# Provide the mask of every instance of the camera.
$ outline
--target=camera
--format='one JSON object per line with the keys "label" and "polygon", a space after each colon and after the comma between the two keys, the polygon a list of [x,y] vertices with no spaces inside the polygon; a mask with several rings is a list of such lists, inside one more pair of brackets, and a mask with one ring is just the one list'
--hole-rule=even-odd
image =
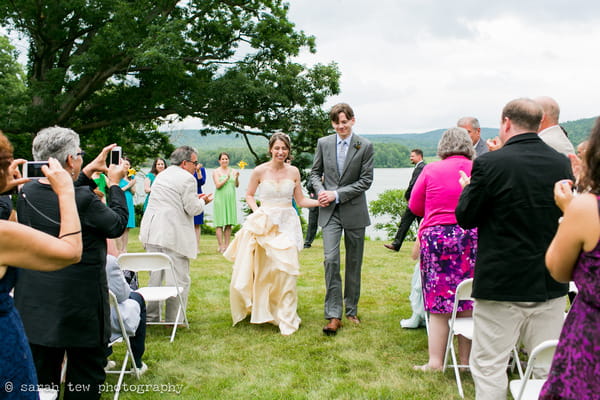
{"label": "camera", "polygon": [[39,179],[45,176],[42,171],[42,165],[48,165],[48,161],[28,161],[24,164],[23,173],[23,177],[31,179]]}
{"label": "camera", "polygon": [[110,159],[110,164],[115,164],[119,166],[122,155],[122,149],[120,146],[116,146],[111,150]]}

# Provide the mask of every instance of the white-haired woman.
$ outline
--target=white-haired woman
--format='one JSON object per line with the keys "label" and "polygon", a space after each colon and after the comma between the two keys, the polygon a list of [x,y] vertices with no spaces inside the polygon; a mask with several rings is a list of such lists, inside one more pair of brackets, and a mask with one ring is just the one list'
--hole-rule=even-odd
{"label": "white-haired woman", "polygon": [[[110,334],[108,291],[105,269],[106,259],[106,239],[120,236],[125,229],[128,213],[124,195],[118,184],[125,172],[122,166],[112,165],[107,169],[105,159],[114,145],[106,146],[97,158],[82,169],[83,159],[78,134],[70,129],[59,127],[52,127],[41,130],[34,139],[32,149],[34,160],[46,160],[51,157],[58,160],[74,181],[74,187],[83,240],[82,260],[59,271],[48,273],[23,270],[15,286],[15,304],[22,318],[36,366],[39,384],[60,387],[61,366],[66,352],[68,360],[66,374],[65,397],[92,398],[100,398],[100,386],[105,380],[104,366],[106,362],[105,350]],[[61,228],[58,200],[45,178],[25,184],[22,188],[17,203],[18,221],[58,238]],[[92,179],[93,171],[105,172],[108,179],[108,204],[104,205],[92,190],[96,185]]]}
{"label": "white-haired woman", "polygon": [[[416,215],[423,217],[419,230],[421,274],[425,309],[430,314],[429,335],[428,339],[429,355],[428,363],[414,368],[421,371],[441,370],[449,328],[448,324],[454,304],[454,295],[457,285],[465,279],[473,277],[477,244],[477,229],[463,229],[457,223],[455,211],[462,189],[459,180],[461,171],[470,176],[474,151],[472,142],[466,130],[462,128],[451,128],[444,133],[438,145],[438,155],[442,160],[426,165],[414,186],[409,203],[410,210]],[[468,364],[470,349],[470,341],[460,336],[459,341],[459,355],[461,363]],[[472,311],[472,302],[461,302],[458,309],[460,316],[468,316]]]}

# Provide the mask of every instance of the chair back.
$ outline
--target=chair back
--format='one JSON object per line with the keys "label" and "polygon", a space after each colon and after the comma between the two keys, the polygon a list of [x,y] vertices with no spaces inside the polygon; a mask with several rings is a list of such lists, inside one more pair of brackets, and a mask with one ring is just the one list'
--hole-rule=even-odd
{"label": "chair back", "polygon": [[455,304],[460,300],[474,300],[471,296],[473,283],[473,278],[469,278],[464,280],[457,286],[455,294]]}
{"label": "chair back", "polygon": [[534,348],[529,358],[528,365],[528,371],[529,369],[530,364],[532,369],[535,367],[539,368],[542,367],[550,367],[552,363],[558,340],[547,340],[541,343]]}
{"label": "chair back", "polygon": [[[529,358],[527,368],[522,379],[513,381],[510,384],[511,393],[516,400],[521,400],[527,398],[538,398],[545,379],[537,379],[530,380],[533,372],[534,368],[546,367],[549,369],[552,363],[558,340],[547,340],[541,343],[533,349]],[[516,388],[518,388],[518,394],[515,395]]]}
{"label": "chair back", "polygon": [[167,254],[156,252],[143,252],[139,253],[125,253],[120,255],[117,260],[120,268],[124,270],[128,270],[136,272],[145,271],[154,271],[167,270],[172,268],[173,262],[171,258]]}

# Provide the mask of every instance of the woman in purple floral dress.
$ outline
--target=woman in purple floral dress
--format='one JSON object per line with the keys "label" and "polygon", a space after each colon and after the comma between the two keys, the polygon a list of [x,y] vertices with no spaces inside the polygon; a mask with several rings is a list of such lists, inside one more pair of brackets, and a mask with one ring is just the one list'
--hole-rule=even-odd
{"label": "woman in purple floral dress", "polygon": [[574,281],[579,291],[570,309],[564,324],[549,375],[539,398],[543,400],[564,399],[600,399],[600,216],[600,117],[592,129],[587,149],[584,153],[582,170],[579,176],[578,188],[587,192],[573,198],[571,181],[561,181],[556,183],[554,192],[557,205],[564,211],[564,217],[546,253],[546,261],[547,267],[553,278],[560,282]]}
{"label": "woman in purple floral dress", "polygon": [[[421,270],[425,308],[430,314],[428,345],[429,349],[429,360],[427,364],[413,367],[417,370],[425,371],[442,369],[447,337],[449,332],[448,322],[453,309],[455,290],[460,282],[473,276],[477,243],[477,229],[463,229],[456,223],[455,210],[462,190],[459,180],[461,171],[468,175],[471,173],[472,159],[474,152],[472,142],[466,130],[462,128],[451,128],[444,133],[438,145],[438,156],[443,160],[426,165],[413,187],[408,207],[415,215],[423,216],[419,231]],[[470,341],[461,337],[459,341],[459,355],[461,363],[467,364],[470,351]],[[471,316],[472,302],[464,302],[459,305],[459,316]]]}

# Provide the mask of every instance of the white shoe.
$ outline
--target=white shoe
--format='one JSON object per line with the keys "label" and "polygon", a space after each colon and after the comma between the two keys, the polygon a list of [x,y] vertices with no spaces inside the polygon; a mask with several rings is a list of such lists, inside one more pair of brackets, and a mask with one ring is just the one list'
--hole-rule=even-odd
{"label": "white shoe", "polygon": [[140,376],[147,372],[148,368],[147,364],[143,362],[141,367],[138,367],[139,374]]}
{"label": "white shoe", "polygon": [[104,369],[107,371],[111,370],[116,367],[116,362],[112,360],[108,360],[106,365]]}
{"label": "white shoe", "polygon": [[413,314],[409,319],[405,319],[400,321],[400,326],[405,329],[416,329],[420,327],[425,325],[424,320],[421,316],[417,314]]}

